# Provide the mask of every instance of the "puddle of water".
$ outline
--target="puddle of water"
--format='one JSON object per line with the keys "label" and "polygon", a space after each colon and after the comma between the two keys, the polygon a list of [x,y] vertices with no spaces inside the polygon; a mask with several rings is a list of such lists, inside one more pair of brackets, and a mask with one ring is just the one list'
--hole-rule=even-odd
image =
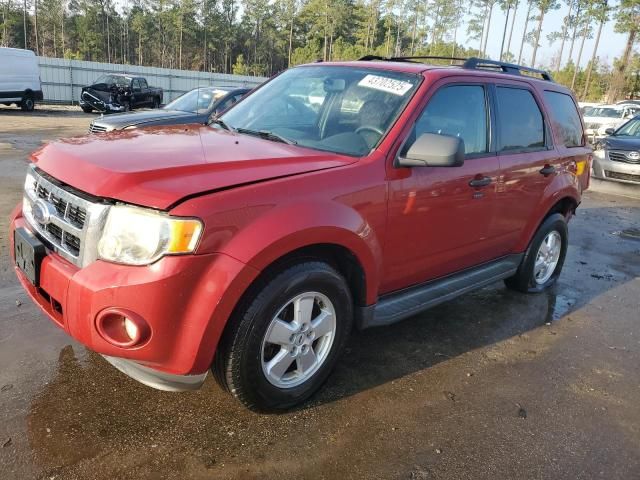
{"label": "puddle of water", "polygon": [[560,319],[572,310],[572,308],[576,303],[576,298],[562,294],[552,294],[551,292],[548,296],[549,301],[546,319],[545,318],[545,323],[549,323]]}

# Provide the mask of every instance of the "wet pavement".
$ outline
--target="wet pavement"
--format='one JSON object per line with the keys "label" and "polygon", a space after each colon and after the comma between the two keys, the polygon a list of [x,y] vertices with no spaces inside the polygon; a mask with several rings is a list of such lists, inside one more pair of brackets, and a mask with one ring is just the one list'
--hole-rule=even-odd
{"label": "wet pavement", "polygon": [[447,303],[397,325],[354,334],[334,374],[314,401],[294,411],[277,415],[260,415],[244,409],[209,378],[201,391],[177,394],[156,391],[132,381],[64,334],[33,306],[15,280],[7,252],[7,215],[20,199],[27,154],[43,140],[85,131],[92,115],[56,111],[27,115],[0,108],[0,479],[119,479],[388,478],[393,479],[640,478],[640,200],[589,193],[570,226],[570,249],[560,283],[545,295],[516,294],[497,284]]}

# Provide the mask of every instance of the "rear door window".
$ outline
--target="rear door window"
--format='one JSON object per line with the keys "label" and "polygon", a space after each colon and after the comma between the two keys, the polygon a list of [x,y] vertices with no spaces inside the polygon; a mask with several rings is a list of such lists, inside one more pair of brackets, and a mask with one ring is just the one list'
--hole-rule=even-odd
{"label": "rear door window", "polygon": [[498,152],[532,151],[545,149],[545,130],[543,116],[532,93],[527,89],[507,87],[496,87],[498,115]]}
{"label": "rear door window", "polygon": [[440,89],[432,97],[417,121],[409,137],[402,150],[401,155],[405,154],[418,137],[426,132],[459,137],[464,141],[465,153],[469,155],[486,153],[488,149],[487,106],[485,88],[481,85],[452,85]]}
{"label": "rear door window", "polygon": [[559,137],[558,142],[569,148],[583,146],[583,131],[578,112],[575,104],[573,100],[569,95],[552,91],[545,91],[544,96],[546,104],[550,110],[551,120]]}

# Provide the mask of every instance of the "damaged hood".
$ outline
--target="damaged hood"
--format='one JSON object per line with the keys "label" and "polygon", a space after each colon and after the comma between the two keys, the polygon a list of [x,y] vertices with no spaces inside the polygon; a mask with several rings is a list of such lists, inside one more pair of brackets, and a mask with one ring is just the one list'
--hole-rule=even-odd
{"label": "damaged hood", "polygon": [[141,130],[127,130],[59,140],[46,145],[32,155],[32,159],[41,170],[64,183],[92,195],[118,200],[128,203],[162,209],[167,209],[184,198],[206,192],[282,177],[342,166],[355,162],[356,158],[276,142],[199,125],[149,128]]}

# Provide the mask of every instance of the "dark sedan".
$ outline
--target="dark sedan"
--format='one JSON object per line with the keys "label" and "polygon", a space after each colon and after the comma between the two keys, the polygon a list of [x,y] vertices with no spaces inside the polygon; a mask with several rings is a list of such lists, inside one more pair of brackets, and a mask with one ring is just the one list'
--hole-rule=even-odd
{"label": "dark sedan", "polygon": [[599,142],[594,153],[593,168],[593,176],[597,178],[635,184],[640,184],[640,114],[614,131],[608,130],[609,135]]}
{"label": "dark sedan", "polygon": [[223,87],[199,87],[184,94],[160,109],[116,114],[97,118],[90,124],[89,133],[101,133],[109,131],[152,126],[197,123],[206,124],[212,117],[231,107],[251,90],[247,88]]}

